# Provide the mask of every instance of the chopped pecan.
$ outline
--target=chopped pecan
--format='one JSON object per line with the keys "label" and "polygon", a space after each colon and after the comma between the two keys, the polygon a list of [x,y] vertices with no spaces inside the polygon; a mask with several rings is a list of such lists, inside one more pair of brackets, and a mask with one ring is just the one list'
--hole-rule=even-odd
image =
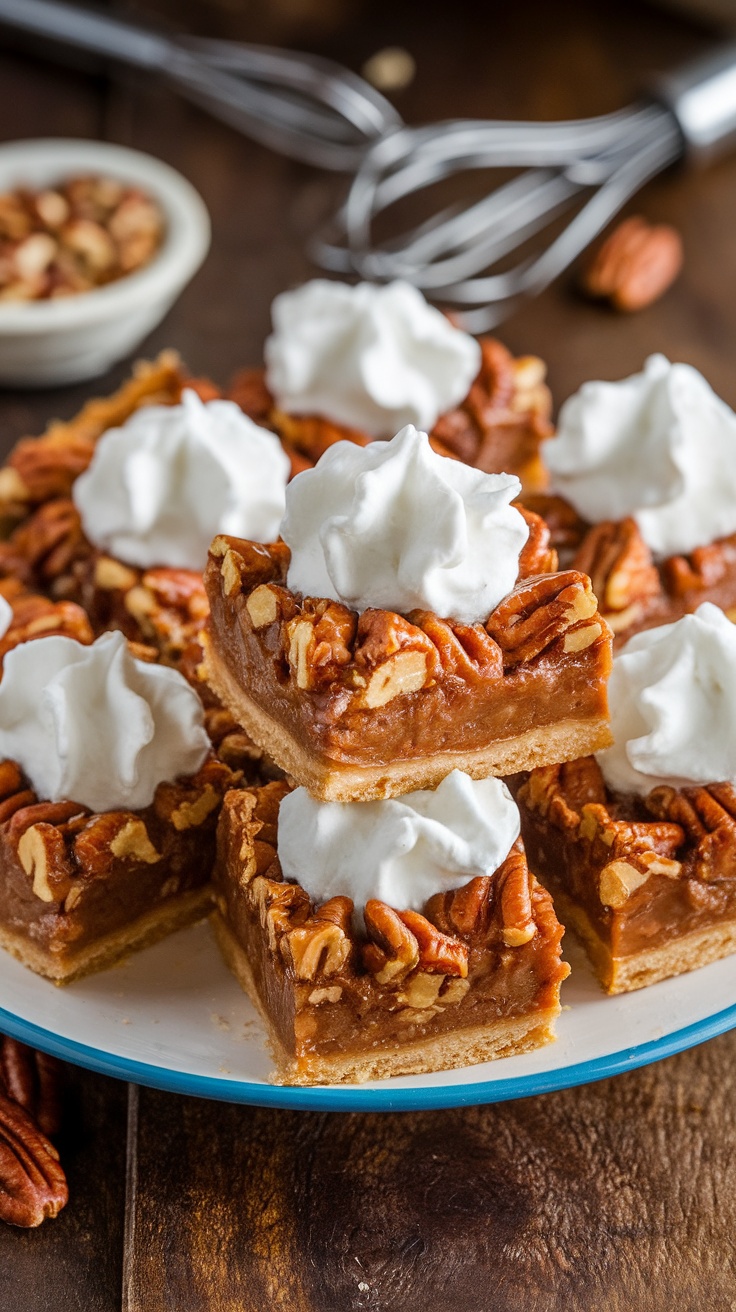
{"label": "chopped pecan", "polygon": [[581,282],[583,289],[589,296],[608,300],[617,310],[631,312],[644,308],[658,300],[677,278],[683,263],[682,240],[677,230],[669,225],[651,225],[641,216],[631,216],[620,223],[597,250],[584,270]]}
{"label": "chopped pecan", "polygon": [[268,583],[257,586],[246,598],[246,609],[254,629],[259,630],[279,621],[292,619],[296,608],[293,594],[288,590],[274,583]]}
{"label": "chopped pecan", "polygon": [[358,623],[355,650],[356,682],[360,679],[362,688],[361,702],[368,708],[381,707],[396,696],[420,690],[437,675],[440,663],[437,648],[423,630],[397,614],[379,609],[369,608],[361,614]]}
{"label": "chopped pecan", "polygon": [[306,598],[301,613],[286,622],[288,660],[299,687],[308,690],[326,686],[335,681],[352,660],[352,645],[355,637],[357,620],[356,613],[338,603],[324,599]]}
{"label": "chopped pecan", "polygon": [[43,1133],[48,1136],[56,1135],[61,1127],[63,1070],[62,1064],[54,1057],[32,1049],[12,1038],[0,1036],[0,1089],[17,1102],[33,1119]]}
{"label": "chopped pecan", "polygon": [[286,934],[282,943],[298,978],[304,980],[313,980],[321,975],[330,976],[338,973],[347,966],[353,947],[350,927],[353,905],[349,898],[335,897],[316,910],[310,918],[301,925]]}
{"label": "chopped pecan", "polygon": [[56,1149],[17,1102],[0,1094],[0,1221],[26,1228],[37,1227],[47,1218],[56,1216],[68,1200],[68,1188]]}
{"label": "chopped pecan", "polygon": [[[258,873],[248,885],[248,894],[258,910],[261,923],[267,933],[270,951],[275,951],[282,936],[307,920],[311,912],[311,902],[307,893],[302,887]],[[273,867],[273,851],[270,860],[262,863],[264,871]],[[265,845],[261,845],[261,857],[265,856]]]}
{"label": "chopped pecan", "polygon": [[368,435],[358,430],[337,424],[321,416],[289,415],[275,408],[271,413],[270,421],[280,436],[299,452],[305,454],[311,463],[316,463],[328,448],[340,441],[347,440],[356,445],[365,446],[371,441]]}
{"label": "chopped pecan", "polygon": [[592,643],[603,633],[602,625],[595,620],[597,605],[589,580],[584,574],[571,570],[559,574],[545,575],[519,583],[511,594],[493,611],[485,628],[502,649],[505,668],[533,659],[564,634],[567,639],[584,627]]}
{"label": "chopped pecan", "polygon": [[18,841],[17,852],[20,863],[27,875],[31,878],[34,895],[45,902],[63,902],[72,887],[72,868],[68,856],[65,840],[61,831],[52,824],[36,823],[25,829]]}
{"label": "chopped pecan", "polygon": [[574,567],[589,576],[600,605],[614,631],[627,627],[641,612],[645,604],[661,592],[660,578],[649,548],[644,541],[634,519],[629,516],[621,521],[600,523],[589,530],[575,558]]}

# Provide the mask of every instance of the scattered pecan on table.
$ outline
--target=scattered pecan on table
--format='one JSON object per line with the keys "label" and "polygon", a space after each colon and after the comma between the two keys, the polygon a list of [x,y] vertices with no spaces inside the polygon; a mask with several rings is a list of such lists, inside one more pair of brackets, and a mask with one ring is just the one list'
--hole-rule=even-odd
{"label": "scattered pecan on table", "polygon": [[58,1133],[61,1121],[62,1066],[58,1061],[11,1038],[0,1036],[0,1221],[24,1228],[36,1227],[49,1217],[55,1217],[68,1201],[68,1187],[58,1153],[48,1136]]}

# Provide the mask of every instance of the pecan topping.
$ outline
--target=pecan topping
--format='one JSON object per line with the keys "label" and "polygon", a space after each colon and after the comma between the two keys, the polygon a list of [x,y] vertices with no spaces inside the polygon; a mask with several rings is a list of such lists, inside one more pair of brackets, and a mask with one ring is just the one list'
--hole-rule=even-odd
{"label": "pecan topping", "polygon": [[39,1051],[34,1050],[12,1038],[0,1036],[0,1091],[4,1090],[7,1096],[15,1100],[34,1120],[44,1135],[52,1136],[59,1132],[62,1116],[62,1079],[63,1067],[57,1059]]}
{"label": "pecan topping", "polygon": [[500,892],[500,905],[503,928],[502,934],[505,944],[510,947],[521,946],[535,936],[536,928],[532,908],[529,872],[524,854],[513,849],[495,875]]}
{"label": "pecan topping", "polygon": [[[311,909],[311,902],[305,890],[299,886],[258,874],[249,884],[249,894],[259,911],[261,923],[267,932],[270,950],[275,951],[282,936],[308,919]],[[273,851],[271,851],[271,858],[264,868],[269,869],[273,864]]]}
{"label": "pecan topping", "polygon": [[661,297],[677,278],[683,263],[682,241],[677,230],[668,225],[650,225],[642,216],[633,216],[621,222],[604,242],[585,269],[582,279],[583,290],[592,297],[606,299],[618,310],[630,312],[645,308]]}
{"label": "pecan topping", "polygon": [[350,932],[350,924],[353,908],[353,902],[347,897],[335,897],[316,910],[304,924],[288,932],[283,941],[298,978],[305,980],[314,980],[319,974],[328,976],[339,973],[347,964],[353,947]]}
{"label": "pecan topping", "polygon": [[678,790],[665,786],[653,790],[646,798],[646,805],[654,814],[665,817],[672,822],[670,828],[682,828],[696,847],[691,872],[704,881],[735,877],[736,873],[736,789],[731,783],[718,783],[705,787],[695,786]]}
{"label": "pecan topping", "polygon": [[295,675],[298,687],[310,690],[328,685],[336,680],[352,659],[352,644],[355,636],[357,619],[355,613],[339,603],[323,599],[307,598],[301,613],[286,623],[289,663]]}
{"label": "pecan topping", "polygon": [[363,947],[363,962],[380,984],[405,977],[419,963],[419,945],[415,936],[396,911],[380,900],[370,898],[364,909],[365,928],[370,941]]}
{"label": "pecan topping", "polygon": [[503,657],[499,647],[480,624],[466,625],[456,621],[441,619],[432,611],[417,610],[409,613],[408,619],[426,633],[436,650],[441,668],[445,674],[456,675],[468,682],[489,678],[503,673]]}
{"label": "pecan topping", "polygon": [[0,1094],[0,1218],[8,1223],[27,1228],[37,1227],[48,1217],[55,1217],[68,1201],[68,1190],[65,1175],[60,1165],[57,1151],[27,1113],[17,1102]]}
{"label": "pecan topping", "polygon": [[505,668],[533,659],[563,635],[570,636],[584,626],[591,643],[603,633],[602,625],[596,622],[597,604],[588,577],[573,570],[562,573],[538,577],[518,584],[514,590],[492,613],[485,628],[502,649]]}
{"label": "pecan topping", "polygon": [[424,972],[466,977],[468,970],[468,950],[465,944],[454,938],[443,933],[424,916],[416,912],[408,910],[397,913],[403,923],[411,932],[417,941],[419,953],[419,964]]}
{"label": "pecan topping", "polygon": [[575,558],[575,568],[590,576],[593,590],[614,631],[626,627],[640,614],[644,604],[661,592],[660,579],[649,549],[642,537],[634,518],[629,517],[617,522],[603,522],[591,528]]}
{"label": "pecan topping", "polygon": [[434,644],[424,631],[396,613],[370,608],[361,614],[358,622],[355,652],[355,664],[361,678],[365,680],[362,702],[369,708],[378,708],[399,695],[417,691],[433,678],[439,666],[438,652]]}

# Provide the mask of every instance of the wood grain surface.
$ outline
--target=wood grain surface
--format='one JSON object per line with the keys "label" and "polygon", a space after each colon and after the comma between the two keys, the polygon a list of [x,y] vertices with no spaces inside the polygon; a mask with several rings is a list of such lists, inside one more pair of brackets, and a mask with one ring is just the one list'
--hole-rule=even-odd
{"label": "wood grain surface", "polygon": [[[72,1071],[64,1153],[72,1200],[59,1219],[30,1234],[0,1227],[0,1312],[104,1312],[122,1307],[128,1312],[353,1312],[517,1312],[728,1312],[736,1307],[735,1034],[641,1071],[585,1088],[494,1107],[404,1115],[315,1115],[224,1106],[143,1090],[128,1097],[124,1085]],[[523,6],[434,0],[332,1],[316,24],[313,5],[281,4],[272,28],[264,3],[208,6],[205,0],[146,0],[146,7],[199,31],[259,40],[275,33],[358,67],[382,45],[403,44],[417,59],[417,78],[396,102],[409,122],[454,115],[557,117],[607,112],[633,99],[647,70],[663,68],[702,49],[709,36],[684,21],[644,4],[530,0]],[[102,136],[158,154],[190,177],[211,209],[214,232],[213,254],[144,350],[176,345],[193,368],[224,382],[237,366],[259,361],[273,294],[313,272],[303,250],[306,238],[340,193],[340,182],[270,154],[195,110],[152,81],[69,71],[0,46],[0,139],[42,135]],[[697,365],[730,403],[736,405],[736,158],[694,177],[679,169],[650,184],[631,209],[678,224],[686,244],[685,274],[661,303],[628,320],[579,300],[568,277],[510,320],[501,334],[514,350],[544,355],[558,401],[589,376],[615,377],[634,369],[655,349]],[[89,389],[0,393],[0,447],[78,409]],[[128,370],[125,364],[94,386],[105,392]]]}

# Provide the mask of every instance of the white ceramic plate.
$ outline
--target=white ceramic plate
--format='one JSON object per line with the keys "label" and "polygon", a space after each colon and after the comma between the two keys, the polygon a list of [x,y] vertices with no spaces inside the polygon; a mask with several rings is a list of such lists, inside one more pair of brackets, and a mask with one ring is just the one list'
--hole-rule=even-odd
{"label": "white ceramic plate", "polygon": [[558,1024],[559,1041],[538,1051],[456,1071],[393,1079],[359,1086],[288,1088],[269,1083],[272,1064],[259,1018],[219,958],[208,924],[204,923],[169,938],[118,967],[61,990],[36,976],[0,951],[0,1030],[90,1069],[172,1091],[245,1103],[328,1110],[389,1110],[443,1107],[499,1101],[581,1084],[639,1066],[694,1045],[736,1025],[736,956],[635,993],[612,998],[602,994],[579,947],[568,941],[567,954],[574,971],[561,990],[564,1010]]}

